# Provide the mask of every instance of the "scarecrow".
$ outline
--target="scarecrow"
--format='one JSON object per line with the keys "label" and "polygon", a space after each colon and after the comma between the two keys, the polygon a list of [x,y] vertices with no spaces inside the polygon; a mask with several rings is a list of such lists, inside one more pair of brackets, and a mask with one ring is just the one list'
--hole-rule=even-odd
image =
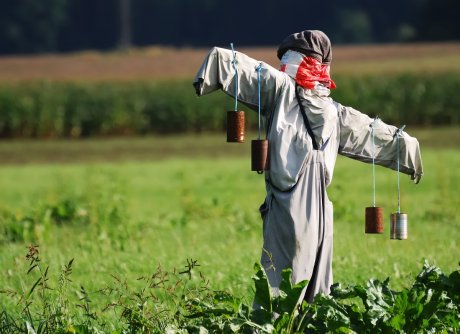
{"label": "scarecrow", "polygon": [[[332,180],[334,167],[338,154],[368,163],[374,160],[376,164],[410,175],[417,184],[423,173],[418,140],[395,127],[373,119],[351,107],[344,106],[329,97],[330,91],[336,87],[330,76],[330,66],[332,55],[330,40],[323,32],[316,30],[307,30],[287,36],[278,48],[277,55],[280,60],[280,68],[276,69],[265,63],[257,61],[242,53],[216,47],[212,49],[204,60],[194,80],[197,95],[201,96],[220,89],[256,111],[258,107],[258,74],[256,70],[260,64],[260,109],[268,125],[269,155],[269,170],[265,172],[266,198],[260,209],[263,222],[263,245],[261,263],[265,269],[273,292],[278,293],[282,269],[292,268],[292,283],[308,280],[308,284],[302,297],[310,303],[318,292],[329,294],[332,281],[333,219],[333,208],[326,191]],[[238,68],[239,77],[234,76],[233,60]],[[399,132],[399,151],[394,137]],[[238,80],[239,90],[235,90],[234,80]],[[373,123],[373,136],[371,140],[371,123]]]}

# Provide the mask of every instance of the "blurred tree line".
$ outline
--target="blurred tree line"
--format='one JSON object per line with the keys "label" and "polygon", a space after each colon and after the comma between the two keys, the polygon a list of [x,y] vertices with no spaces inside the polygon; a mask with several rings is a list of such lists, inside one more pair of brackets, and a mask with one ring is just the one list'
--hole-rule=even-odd
{"label": "blurred tree line", "polygon": [[232,41],[239,45],[276,45],[288,34],[306,29],[321,29],[329,35],[333,43],[367,43],[460,40],[460,27],[456,16],[460,9],[460,2],[456,0],[340,0],[333,0],[326,2],[317,2],[301,0],[266,0],[262,2],[211,0],[44,0],[0,0],[0,54],[38,53],[43,52],[64,52],[87,49],[108,50],[119,47],[142,46],[155,44],[177,46],[206,46],[226,44]]}

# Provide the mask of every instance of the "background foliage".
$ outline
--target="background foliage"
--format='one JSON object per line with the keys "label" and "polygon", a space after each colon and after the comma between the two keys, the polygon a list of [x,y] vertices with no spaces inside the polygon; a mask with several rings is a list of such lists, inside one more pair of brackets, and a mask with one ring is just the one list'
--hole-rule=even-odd
{"label": "background foliage", "polygon": [[119,44],[140,46],[156,44],[179,46],[203,46],[218,45],[223,41],[234,41],[241,45],[277,45],[288,34],[306,29],[320,29],[325,31],[334,43],[369,43],[415,41],[436,41],[459,40],[460,34],[456,14],[460,9],[458,1],[453,0],[367,1],[352,0],[342,1],[335,0],[323,3],[288,0],[281,4],[275,0],[267,0],[262,3],[237,0],[233,1],[185,0],[154,1],[148,0],[30,0],[12,1],[2,0],[0,4],[0,54],[55,52],[89,49],[106,50],[116,48]]}
{"label": "background foliage", "polygon": [[[212,94],[203,98],[196,98],[190,81],[147,81],[143,82],[67,83],[43,81],[32,81],[18,84],[1,84],[0,89],[0,137],[6,138],[17,137],[33,138],[60,137],[81,137],[111,135],[128,135],[154,133],[175,133],[213,131],[225,130],[226,115],[225,110],[232,110],[232,100],[222,93]],[[459,124],[460,99],[454,98],[460,85],[459,75],[433,74],[429,75],[402,74],[396,75],[362,77],[358,79],[339,75],[336,81],[341,87],[331,95],[336,100],[345,105],[350,105],[373,117],[377,115],[386,122],[394,124],[428,125]],[[255,129],[257,125],[257,113],[247,111],[248,127]]]}

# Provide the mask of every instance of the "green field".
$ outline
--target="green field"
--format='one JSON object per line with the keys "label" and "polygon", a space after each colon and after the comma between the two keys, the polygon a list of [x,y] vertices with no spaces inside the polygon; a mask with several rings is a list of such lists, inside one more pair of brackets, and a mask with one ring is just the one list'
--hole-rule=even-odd
{"label": "green field", "polygon": [[[102,333],[163,333],[170,322],[181,328],[201,324],[215,330],[221,320],[236,325],[251,307],[254,296],[254,263],[259,261],[262,243],[262,223],[257,210],[265,195],[263,176],[250,171],[250,142],[257,134],[248,132],[246,144],[226,144],[224,132],[225,114],[218,112],[233,107],[233,101],[221,93],[197,100],[190,83],[207,50],[153,48],[124,53],[57,55],[25,57],[3,57],[0,61],[0,260],[0,333]],[[333,76],[340,88],[332,94],[335,99],[398,126],[408,124],[406,130],[420,140],[425,174],[420,184],[415,186],[406,175],[401,175],[401,209],[409,215],[408,240],[398,241],[389,239],[389,215],[397,209],[397,173],[377,166],[377,205],[383,207],[386,220],[384,235],[364,234],[364,209],[372,204],[372,166],[339,157],[328,195],[334,204],[334,281],[343,283],[346,299],[332,292],[332,299],[305,306],[295,321],[333,332],[454,332],[460,328],[460,255],[459,235],[460,137],[458,106],[459,43],[337,47],[334,53]],[[230,304],[240,297],[244,302],[221,318],[217,289],[230,293]],[[253,57],[278,66],[273,48],[242,50]],[[442,269],[449,277],[425,270],[416,287],[414,281],[425,261]],[[207,304],[211,310],[200,324],[187,317]],[[389,280],[391,292],[381,285],[366,285],[369,279]],[[207,333],[199,328],[190,328],[167,333]],[[254,132],[255,112],[247,113],[249,130]],[[199,264],[187,281],[189,265],[195,261]],[[365,297],[349,294],[351,290],[364,292]],[[259,325],[274,320],[272,314]],[[227,326],[225,333],[239,330]],[[31,254],[38,246],[39,254]],[[27,330],[27,322],[35,329]]]}
{"label": "green field", "polygon": [[[159,265],[168,270],[184,268],[187,259],[197,260],[212,289],[224,289],[250,301],[253,295],[251,278],[254,263],[258,261],[261,249],[261,222],[257,210],[264,197],[263,177],[250,171],[249,141],[242,145],[225,144],[224,134],[198,136],[74,141],[0,142],[0,151],[6,158],[0,169],[0,207],[2,232],[0,236],[0,289],[26,289],[34,280],[26,274],[29,263],[25,259],[28,245],[38,245],[43,262],[50,265],[50,281],[56,281],[61,267],[74,257],[71,290],[73,296],[82,284],[88,292],[98,316],[113,318],[112,314],[101,310],[108,301],[97,291],[113,282],[113,274],[135,284],[138,277],[153,273]],[[334,252],[334,280],[345,283],[362,283],[372,277],[382,280],[389,276],[392,288],[406,287],[420,269],[424,259],[448,272],[458,268],[460,246],[458,237],[460,200],[457,193],[460,182],[460,154],[456,146],[459,128],[414,131],[421,140],[425,175],[419,185],[412,184],[406,175],[402,175],[402,211],[409,213],[409,238],[405,241],[390,240],[388,223],[384,235],[364,235],[364,208],[372,204],[371,166],[344,158],[338,160],[333,181],[328,191],[335,209]],[[386,217],[395,211],[397,203],[396,173],[377,166],[377,205],[384,207]],[[5,309],[14,310],[14,299],[0,294],[0,305]],[[451,137],[451,143],[444,142],[443,133]]]}

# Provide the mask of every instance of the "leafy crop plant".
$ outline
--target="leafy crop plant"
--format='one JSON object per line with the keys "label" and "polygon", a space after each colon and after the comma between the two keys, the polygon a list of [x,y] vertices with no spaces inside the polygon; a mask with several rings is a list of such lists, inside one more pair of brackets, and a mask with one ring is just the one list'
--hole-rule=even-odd
{"label": "leafy crop plant", "polygon": [[[291,270],[283,270],[279,291],[276,295],[272,293],[264,270],[257,262],[253,278],[255,289],[254,307],[244,300],[225,291],[215,291],[210,288],[210,283],[199,270],[200,266],[196,260],[188,259],[184,270],[166,271],[159,266],[154,273],[130,282],[126,279],[112,274],[113,282],[100,289],[88,291],[81,285],[75,285],[71,278],[74,267],[74,259],[70,260],[62,269],[56,279],[39,255],[39,246],[30,246],[26,258],[29,265],[22,290],[1,287],[0,293],[16,302],[17,309],[3,310],[0,314],[0,334],[13,333],[43,334],[54,333],[127,333],[164,333],[173,334],[200,333],[272,333],[277,334],[300,333],[458,333],[460,329],[460,269],[446,275],[438,268],[425,262],[422,269],[410,287],[396,292],[389,287],[389,278],[382,282],[371,278],[363,285],[353,285],[344,287],[338,283],[332,286],[330,295],[318,295],[311,305],[299,298],[309,282],[291,283]],[[91,304],[94,298],[106,299],[105,307],[100,309]],[[116,320],[107,316],[110,311],[116,312]]]}

